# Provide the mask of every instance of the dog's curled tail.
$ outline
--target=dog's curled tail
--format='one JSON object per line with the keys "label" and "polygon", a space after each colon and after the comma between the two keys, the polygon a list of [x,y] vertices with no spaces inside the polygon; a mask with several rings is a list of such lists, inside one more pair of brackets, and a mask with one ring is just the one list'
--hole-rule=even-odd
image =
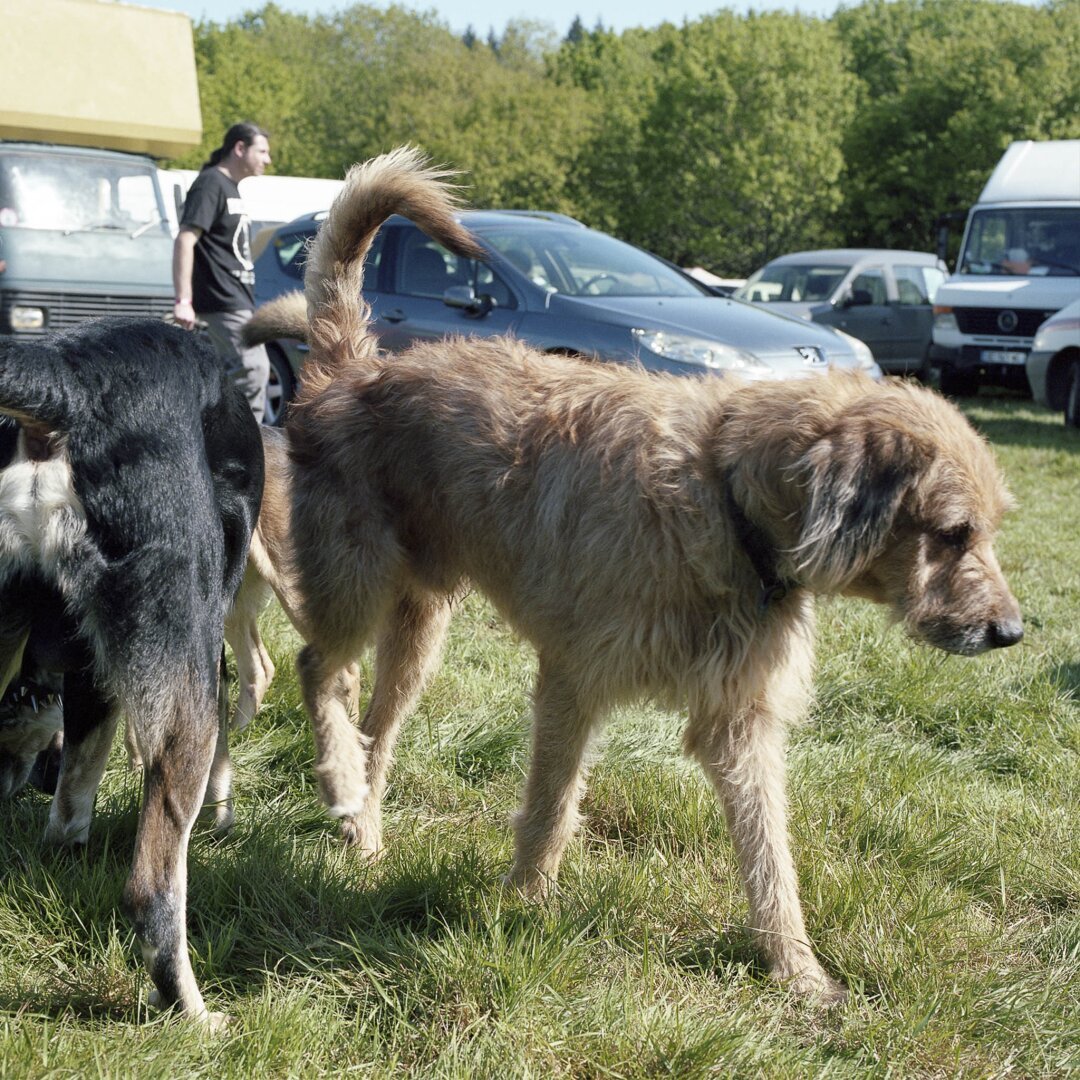
{"label": "dog's curled tail", "polygon": [[308,343],[307,303],[303,292],[296,289],[260,306],[242,329],[241,336],[246,346],[265,344],[280,338],[289,338]]}
{"label": "dog's curled tail", "polygon": [[364,260],[379,226],[395,212],[410,219],[432,238],[459,255],[481,259],[485,252],[455,217],[459,204],[449,171],[431,165],[419,148],[401,147],[351,168],[310,251],[305,276],[309,344],[313,349],[304,370],[303,397],[316,392],[349,357],[375,356],[375,344],[366,331],[370,311],[360,298]]}

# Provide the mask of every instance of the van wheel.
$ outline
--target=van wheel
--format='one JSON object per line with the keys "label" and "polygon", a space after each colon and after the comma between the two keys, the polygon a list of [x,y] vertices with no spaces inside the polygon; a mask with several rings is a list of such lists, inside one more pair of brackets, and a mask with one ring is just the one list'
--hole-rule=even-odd
{"label": "van wheel", "polygon": [[960,371],[950,365],[944,364],[940,372],[940,389],[943,394],[952,397],[972,396],[978,392],[978,379],[977,374],[967,371]]}
{"label": "van wheel", "polygon": [[268,426],[280,426],[283,422],[287,406],[295,392],[295,378],[284,352],[272,345],[267,345],[267,351],[270,369],[266,389],[263,423]]}
{"label": "van wheel", "polygon": [[1070,365],[1067,378],[1064,417],[1066,425],[1075,428],[1080,428],[1080,359],[1075,359]]}

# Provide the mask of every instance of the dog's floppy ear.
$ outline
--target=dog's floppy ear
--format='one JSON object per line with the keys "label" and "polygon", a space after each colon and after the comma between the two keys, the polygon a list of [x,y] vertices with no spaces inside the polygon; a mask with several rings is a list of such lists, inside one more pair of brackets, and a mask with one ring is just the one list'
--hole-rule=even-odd
{"label": "dog's floppy ear", "polygon": [[929,462],[929,454],[903,423],[885,415],[844,415],[831,430],[812,444],[795,465],[794,476],[804,493],[801,529],[793,554],[800,578],[817,591],[833,591],[857,576],[878,555],[891,530],[901,503]]}

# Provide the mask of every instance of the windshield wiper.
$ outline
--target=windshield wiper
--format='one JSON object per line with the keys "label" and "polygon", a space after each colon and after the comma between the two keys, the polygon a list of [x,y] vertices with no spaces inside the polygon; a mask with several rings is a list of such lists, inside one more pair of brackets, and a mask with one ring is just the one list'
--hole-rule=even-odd
{"label": "windshield wiper", "polygon": [[162,223],[162,219],[159,215],[155,213],[155,217],[144,223],[133,231],[130,235],[130,239],[134,240],[145,233],[150,229]]}

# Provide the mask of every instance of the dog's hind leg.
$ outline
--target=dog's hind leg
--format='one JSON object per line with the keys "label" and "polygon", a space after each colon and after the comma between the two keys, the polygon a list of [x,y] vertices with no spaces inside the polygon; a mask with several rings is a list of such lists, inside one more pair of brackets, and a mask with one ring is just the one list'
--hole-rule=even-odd
{"label": "dog's hind leg", "polygon": [[387,619],[377,644],[374,686],[361,728],[367,743],[367,778],[370,789],[360,814],[341,820],[343,836],[365,854],[376,857],[382,849],[381,801],[387,787],[387,778],[402,720],[411,713],[438,663],[451,615],[448,599],[438,595],[419,596],[408,594],[401,598],[396,608]]}
{"label": "dog's hind leg", "polygon": [[228,709],[229,701],[227,665],[223,651],[219,668],[218,693],[218,730],[214,756],[210,770],[202,809],[213,811],[215,832],[224,833],[231,829],[234,819],[232,800],[232,769],[229,751],[229,722]]}
{"label": "dog's hind leg", "polygon": [[270,586],[249,562],[238,596],[226,620],[225,637],[235,656],[239,692],[237,704],[231,725],[236,731],[243,730],[256,714],[275,674],[275,667],[262,639],[257,619],[269,600]]}
{"label": "dog's hind leg", "polygon": [[320,795],[330,816],[343,819],[343,834],[347,841],[353,838],[353,821],[361,812],[369,790],[366,774],[366,757],[362,736],[352,718],[356,713],[359,670],[353,661],[328,659],[315,645],[309,645],[300,652],[297,663],[304,701],[311,723],[315,748],[315,768]]}
{"label": "dog's hind leg", "polygon": [[79,845],[87,842],[94,802],[107,762],[118,717],[116,703],[97,688],[89,672],[68,673],[64,681],[64,737],[59,774],[45,835],[47,842],[62,845]]}
{"label": "dog's hind leg", "polygon": [[188,1016],[217,1029],[224,1018],[207,1012],[190,964],[186,937],[187,844],[205,792],[218,727],[213,685],[203,685],[190,678],[175,681],[164,690],[168,697],[159,707],[157,718],[135,717],[136,731],[141,721],[158,729],[139,739],[143,760],[143,804],[140,816],[132,872],[124,891],[124,906],[134,924],[156,992],[151,1001],[163,1007],[175,1006]]}
{"label": "dog's hind leg", "polygon": [[516,840],[514,863],[506,881],[529,898],[541,899],[554,883],[563,854],[578,825],[578,807],[585,784],[584,756],[596,711],[586,706],[578,688],[567,672],[541,655],[539,673],[534,691],[532,751],[523,805],[513,819]]}
{"label": "dog's hind leg", "polygon": [[812,995],[829,1004],[842,1001],[847,991],[823,971],[808,942],[798,890],[797,876],[789,845],[785,783],[786,732],[789,721],[796,718],[805,700],[804,668],[809,669],[809,651],[796,649],[797,653],[768,676],[764,688],[753,699],[727,710],[715,703],[692,705],[685,743],[715,787],[723,805],[750,908],[750,925],[773,978],[785,982],[799,995]]}

